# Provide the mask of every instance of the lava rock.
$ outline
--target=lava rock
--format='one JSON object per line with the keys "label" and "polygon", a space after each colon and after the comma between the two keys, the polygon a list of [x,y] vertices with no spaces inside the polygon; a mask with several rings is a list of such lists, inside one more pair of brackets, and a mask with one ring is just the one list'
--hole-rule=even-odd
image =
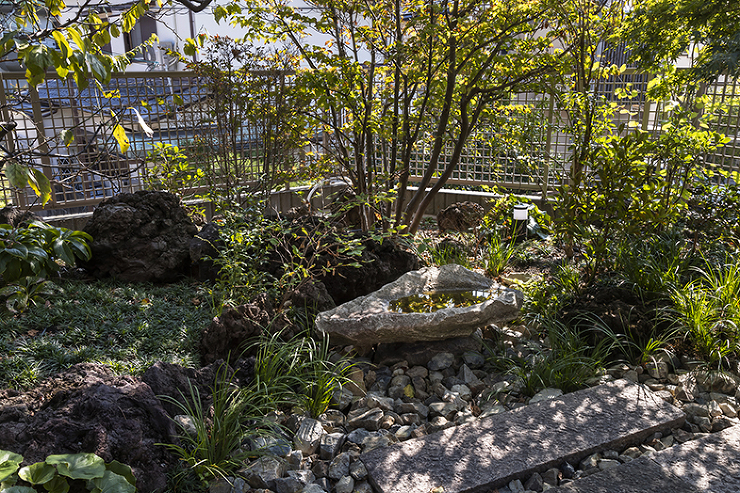
{"label": "lava rock", "polygon": [[[116,376],[108,367],[84,362],[74,366],[64,372],[44,381],[38,386],[23,394],[8,390],[0,391],[0,414],[3,418],[0,428],[0,442],[3,448],[23,455],[27,464],[45,460],[48,455],[80,452],[95,453],[107,462],[115,460],[131,466],[137,481],[138,491],[160,491],[166,488],[168,467],[175,462],[162,443],[177,443],[175,427],[152,390],[146,383],[129,376]],[[21,406],[27,412],[13,413]]]}
{"label": "lava rock", "polygon": [[485,214],[484,208],[479,204],[469,201],[466,201],[453,204],[446,208],[441,210],[437,215],[437,222],[440,232],[451,231],[465,232],[480,225],[481,221]]}
{"label": "lava rock", "polygon": [[102,201],[96,209],[83,230],[93,237],[91,261],[80,263],[92,276],[100,278],[111,276],[123,281],[136,282],[172,282],[190,274],[190,241],[198,232],[197,226],[193,223],[177,196],[166,192],[154,191],[139,191],[135,193],[124,193]]}

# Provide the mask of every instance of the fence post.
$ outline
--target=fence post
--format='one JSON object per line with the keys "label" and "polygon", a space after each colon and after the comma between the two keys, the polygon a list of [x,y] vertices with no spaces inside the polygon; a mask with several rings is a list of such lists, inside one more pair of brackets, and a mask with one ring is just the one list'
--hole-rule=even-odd
{"label": "fence post", "polygon": [[543,169],[543,179],[541,185],[541,198],[542,206],[545,207],[548,196],[549,178],[550,168],[549,164],[552,154],[552,139],[554,115],[555,97],[551,94],[549,94],[549,106],[547,124],[547,130],[545,148],[545,157]]}
{"label": "fence post", "polygon": [[[649,131],[651,107],[651,100],[647,96],[647,91],[644,96],[643,112],[642,119],[642,129],[645,131]],[[646,88],[652,78],[652,74],[647,74]],[[657,123],[657,114],[656,116],[653,127],[655,127],[655,123]],[[657,106],[655,107],[656,111],[657,111]],[[655,128],[652,129],[655,130]]]}

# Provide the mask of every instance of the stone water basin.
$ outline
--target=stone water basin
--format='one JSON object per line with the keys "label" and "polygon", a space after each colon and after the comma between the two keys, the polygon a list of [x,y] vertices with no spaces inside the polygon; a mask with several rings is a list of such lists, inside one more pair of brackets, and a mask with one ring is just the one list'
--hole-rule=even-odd
{"label": "stone water basin", "polygon": [[[397,280],[366,296],[358,298],[333,309],[319,314],[316,320],[316,329],[330,337],[333,344],[351,344],[362,347],[369,347],[379,343],[397,343],[440,340],[471,335],[477,329],[492,324],[500,325],[518,317],[524,295],[520,291],[501,286],[482,275],[455,264],[450,264],[440,267],[430,267],[406,273]],[[449,306],[434,311],[406,313],[391,307],[397,300],[426,293],[452,293],[472,292],[481,294],[481,302],[466,306]]]}

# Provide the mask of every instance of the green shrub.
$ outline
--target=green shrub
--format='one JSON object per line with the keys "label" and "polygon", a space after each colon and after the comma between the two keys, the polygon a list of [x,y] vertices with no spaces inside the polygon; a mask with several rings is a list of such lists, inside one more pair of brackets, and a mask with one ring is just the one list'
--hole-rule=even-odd
{"label": "green shrub", "polygon": [[3,287],[0,291],[0,298],[4,298],[6,308],[13,313],[26,311],[29,307],[43,301],[44,297],[52,294],[52,284],[45,280],[57,273],[62,266],[73,267],[77,259],[90,260],[91,252],[88,242],[93,239],[87,233],[60,228],[34,221],[27,227],[15,227],[5,224],[0,224],[0,275]]}
{"label": "green shrub", "polygon": [[35,493],[39,492],[58,493],[65,493],[70,490],[69,481],[84,481],[86,491],[94,493],[110,492],[123,493],[136,493],[135,479],[130,467],[115,461],[106,464],[101,457],[91,453],[64,454],[48,456],[45,461],[21,467],[23,456],[0,449],[0,493]]}

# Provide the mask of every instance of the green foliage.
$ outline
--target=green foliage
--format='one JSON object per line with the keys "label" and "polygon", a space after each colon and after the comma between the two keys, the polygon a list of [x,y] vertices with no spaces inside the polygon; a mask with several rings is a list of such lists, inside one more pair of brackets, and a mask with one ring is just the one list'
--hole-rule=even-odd
{"label": "green foliage", "polygon": [[[358,197],[363,197],[361,216],[363,230],[372,227],[375,211],[382,211],[387,224],[408,225],[408,231],[415,234],[428,204],[467,156],[463,149],[470,141],[494,154],[506,151],[508,132],[485,132],[481,126],[492,123],[494,127],[522,109],[522,105],[510,104],[510,93],[525,92],[542,80],[542,75],[554,69],[563,53],[550,50],[556,30],[543,27],[556,21],[548,16],[557,2],[539,0],[530,2],[508,1],[492,3],[472,0],[446,5],[429,2],[411,3],[389,0],[371,4],[354,0],[314,0],[307,5],[316,15],[308,16],[283,0],[241,2],[235,18],[256,44],[285,41],[290,47],[285,51],[297,53],[295,84],[314,106],[305,116],[305,126],[311,136],[321,135],[322,162],[349,177]],[[405,199],[411,166],[421,157],[427,165],[417,191],[407,203]],[[449,161],[442,156],[444,148],[451,150]],[[221,15],[236,13],[222,8]]]}
{"label": "green foliage", "polygon": [[457,264],[466,267],[470,267],[472,261],[469,257],[469,253],[474,247],[469,246],[476,241],[469,233],[455,233],[439,240],[431,237],[419,237],[414,245],[415,253],[423,260],[426,265],[435,266],[440,266],[450,264]]}
{"label": "green foliage", "polygon": [[145,180],[147,188],[154,190],[163,190],[178,195],[181,199],[192,198],[197,187],[205,183],[205,175],[202,169],[190,165],[189,160],[185,153],[176,146],[164,143],[156,143],[147,156],[147,162],[151,163],[148,168]]}
{"label": "green foliage", "polygon": [[[20,63],[25,70],[26,79],[29,86],[35,87],[44,82],[49,72],[54,70],[60,79],[72,81],[81,92],[92,83],[101,87],[109,82],[114,71],[124,71],[139,51],[139,47],[134,47],[131,52],[115,57],[105,53],[105,48],[112,40],[130,32],[136,23],[149,9],[152,0],[138,0],[131,3],[119,16],[106,13],[102,2],[90,2],[74,6],[65,4],[63,0],[13,0],[6,2],[0,23],[2,34],[0,38],[0,62]],[[35,145],[29,149],[2,156],[0,160],[0,170],[4,171],[11,186],[22,188],[29,185],[45,205],[50,200],[52,191],[50,180],[37,166],[38,152],[44,152]],[[123,154],[129,148],[129,141],[122,126],[115,119],[110,131]],[[65,144],[69,143],[74,134],[67,132],[65,136]],[[150,45],[157,40],[154,36],[143,44]]]}
{"label": "green foliage", "polygon": [[28,276],[9,283],[0,289],[0,299],[5,298],[5,306],[8,311],[15,314],[22,313],[28,310],[31,306],[35,306],[44,302],[47,297],[53,295],[56,290],[56,286],[50,281],[34,276]]}
{"label": "green foliage", "polygon": [[349,383],[348,374],[352,367],[344,357],[333,361],[330,357],[328,338],[324,337],[318,342],[309,337],[298,337],[286,342],[281,340],[281,335],[279,333],[261,338],[257,343],[259,347],[255,370],[255,384],[259,387],[268,389],[272,400],[279,405],[292,405],[316,418],[329,407],[335,393],[343,385]]}
{"label": "green foliage", "polygon": [[560,309],[581,293],[583,287],[580,270],[574,265],[567,263],[562,263],[555,266],[554,271],[550,279],[535,278],[524,284],[521,287],[525,295],[524,306],[525,318],[537,323],[555,318]]}
{"label": "green foliage", "polygon": [[619,273],[632,287],[641,298],[647,301],[657,298],[666,297],[671,290],[682,284],[694,262],[691,245],[677,233],[668,231],[664,233],[654,235],[625,238],[617,247],[616,256],[616,267]]}
{"label": "green foliage", "polygon": [[589,381],[602,371],[609,350],[608,345],[602,342],[594,344],[589,341],[589,329],[578,326],[569,327],[553,319],[543,320],[543,327],[547,332],[551,348],[537,350],[525,358],[492,356],[493,365],[517,377],[525,395],[532,396],[544,388],[558,388],[566,392],[571,392],[585,387]]}
{"label": "green foliage", "polygon": [[254,456],[254,452],[243,448],[242,443],[247,435],[260,432],[269,434],[274,432],[273,426],[264,417],[270,409],[266,404],[270,401],[265,388],[255,385],[245,389],[236,387],[233,383],[233,375],[227,364],[222,364],[217,370],[211,391],[212,409],[204,408],[204,402],[197,387],[190,383],[188,396],[182,395],[182,401],[166,396],[161,397],[178,407],[186,415],[190,417],[195,428],[195,433],[191,433],[182,423],[176,422],[181,429],[180,438],[182,445],[163,444],[183,462],[184,467],[182,474],[193,473],[203,482],[226,477],[240,467],[248,457]]}
{"label": "green foliage", "polygon": [[56,273],[62,266],[73,267],[77,259],[90,260],[91,252],[88,242],[93,240],[87,233],[54,227],[41,222],[33,222],[27,227],[14,228],[9,225],[0,225],[0,274],[3,286],[0,290],[0,298],[5,298],[5,306],[11,313],[20,313],[25,311],[31,306],[43,302],[45,296],[53,294],[53,284],[45,279]]}
{"label": "green foliage", "polygon": [[514,227],[513,212],[515,204],[527,204],[529,207],[528,213],[527,232],[527,238],[538,238],[542,240],[547,239],[552,229],[552,221],[549,215],[543,211],[527,197],[518,196],[513,194],[509,194],[500,198],[491,200],[490,204],[490,208],[483,218],[481,232],[485,235],[496,235],[506,237],[513,237],[515,234]]}
{"label": "green foliage", "polygon": [[343,358],[334,363],[330,361],[328,339],[317,342],[312,339],[299,337],[287,342],[282,341],[280,333],[260,337],[254,344],[258,349],[254,379],[247,387],[239,388],[232,383],[233,375],[226,364],[219,367],[212,390],[212,409],[206,410],[203,406],[203,400],[197,388],[191,384],[189,394],[181,400],[163,397],[177,406],[185,415],[190,416],[195,427],[195,433],[189,433],[184,425],[180,424],[182,445],[166,444],[165,446],[178,456],[185,466],[181,474],[194,473],[202,481],[218,478],[224,478],[240,467],[245,459],[259,455],[261,451],[248,449],[243,445],[248,438],[280,436],[280,427],[265,416],[276,408],[294,406],[314,417],[326,411],[336,390],[349,379],[345,376],[351,367]]}
{"label": "green foliage", "polygon": [[192,367],[198,363],[201,332],[213,316],[208,307],[208,296],[204,289],[185,283],[163,286],[141,285],[123,286],[112,281],[81,281],[63,280],[58,283],[61,289],[51,302],[32,307],[21,316],[5,318],[0,325],[0,387],[23,388],[33,386],[37,380],[61,371],[76,363],[94,362],[106,365],[118,373],[140,374],[157,361],[162,361]]}
{"label": "green foliage", "polygon": [[22,467],[23,457],[8,451],[0,450],[0,490],[4,493],[35,493],[39,492],[66,493],[70,490],[69,480],[80,480],[85,486],[85,490],[94,493],[112,492],[123,493],[136,493],[135,479],[130,467],[115,461],[106,464],[98,455],[90,453],[65,454],[48,456],[45,461]]}
{"label": "green foliage", "polygon": [[[364,236],[343,231],[333,223],[333,217],[325,219],[314,217],[301,221],[274,220],[265,218],[254,210],[241,210],[241,213],[227,212],[220,233],[224,245],[219,247],[219,256],[213,259],[214,265],[220,270],[213,292],[213,307],[216,314],[220,313],[224,306],[236,306],[265,291],[278,300],[287,291],[310,279],[333,273],[340,267],[360,267],[359,261],[365,248],[363,241],[384,241],[385,236],[381,233]],[[275,275],[266,273],[271,270]]]}
{"label": "green foliage", "polygon": [[514,255],[516,251],[514,241],[506,242],[502,240],[497,236],[492,235],[488,238],[484,261],[486,272],[489,276],[495,277],[501,274],[507,266]]}
{"label": "green foliage", "polygon": [[218,273],[211,295],[212,308],[215,315],[219,315],[224,307],[232,307],[244,303],[258,294],[269,290],[274,279],[265,272],[264,267],[267,261],[270,248],[277,243],[280,233],[279,224],[268,221],[257,214],[246,214],[242,217],[229,211],[220,225],[219,236],[224,245],[218,245],[218,256],[212,259]]}
{"label": "green foliage", "polygon": [[716,266],[706,258],[704,269],[696,269],[700,277],[672,290],[671,295],[673,306],[668,316],[674,321],[696,353],[711,365],[721,367],[727,365],[729,356],[737,355],[740,341],[740,304],[738,300],[740,295],[740,261],[728,258],[723,262]]}
{"label": "green foliage", "polygon": [[41,222],[33,222],[27,227],[20,227],[14,228],[9,225],[0,225],[0,274],[6,283],[30,276],[49,277],[58,271],[62,265],[72,267],[76,264],[76,259],[90,260],[91,252],[88,242],[93,240],[87,233],[54,227]]}
{"label": "green foliage", "polygon": [[[196,62],[183,59],[194,73],[205,80],[211,95],[206,108],[213,121],[212,133],[205,142],[208,153],[195,163],[197,156],[191,156],[191,164],[197,164],[200,182],[207,188],[204,194],[219,210],[237,206],[242,207],[257,199],[266,200],[266,194],[312,172],[303,166],[300,149],[306,144],[302,113],[309,103],[294,85],[285,83],[284,72],[294,68],[291,57],[284,54],[268,53],[251,45],[243,39],[233,39],[219,35],[211,36],[202,35],[199,39],[199,56]],[[183,149],[183,153],[190,154],[190,150]]]}
{"label": "green foliage", "polygon": [[714,184],[709,176],[703,176],[693,189],[691,197],[688,204],[689,208],[685,223],[687,227],[694,235],[696,241],[718,241],[738,244],[737,242],[740,237],[740,175],[733,173],[724,184]]}
{"label": "green foliage", "polygon": [[689,50],[693,51],[692,61],[694,66],[692,71],[686,75],[692,78],[714,78],[725,72],[737,73],[740,54],[740,18],[737,12],[737,4],[732,0],[719,0],[711,2],[704,2],[700,0],[640,0],[635,2],[624,24],[622,38],[629,41],[629,46],[633,57],[642,67],[655,70],[667,65],[672,65]]}

